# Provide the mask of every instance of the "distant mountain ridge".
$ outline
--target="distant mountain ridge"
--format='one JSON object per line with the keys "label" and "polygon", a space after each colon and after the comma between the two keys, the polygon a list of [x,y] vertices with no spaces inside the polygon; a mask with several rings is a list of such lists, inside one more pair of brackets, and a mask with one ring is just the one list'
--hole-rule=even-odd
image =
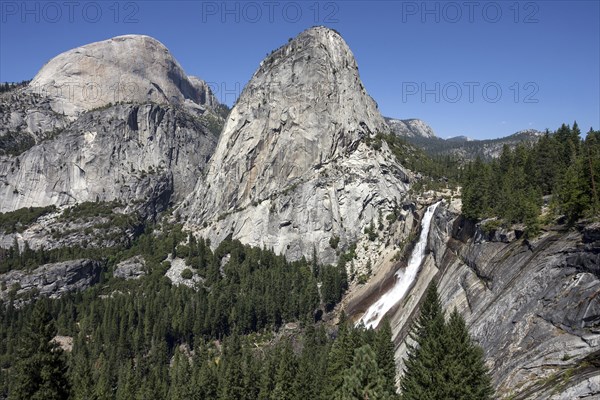
{"label": "distant mountain ridge", "polygon": [[432,128],[425,122],[419,119],[405,119],[401,120],[393,118],[383,117],[389,126],[391,131],[395,134],[399,136],[406,137],[414,137],[435,138],[437,137],[434,132]]}
{"label": "distant mountain ridge", "polygon": [[534,129],[521,130],[509,136],[493,139],[480,140],[461,135],[445,139],[438,137],[430,126],[425,122],[419,119],[399,119],[384,117],[385,120],[389,126],[392,133],[400,137],[404,138],[410,143],[422,149],[429,154],[433,156],[440,156],[451,155],[465,160],[466,161],[475,159],[478,156],[485,159],[495,158],[499,156],[505,144],[512,147],[520,143],[530,143],[536,141],[544,133]]}
{"label": "distant mountain ridge", "polygon": [[441,156],[450,155],[466,160],[464,161],[473,160],[478,157],[485,159],[489,159],[499,157],[504,146],[514,147],[522,143],[532,143],[537,141],[543,134],[543,132],[531,129],[519,131],[509,136],[493,139],[482,140],[472,139],[462,136],[451,138],[445,140],[437,137],[433,138],[411,137],[406,138],[412,144],[421,148],[429,154],[435,156]]}
{"label": "distant mountain ridge", "polygon": [[466,142],[476,140],[478,139],[473,139],[469,137],[463,135],[459,135],[459,136],[452,137],[445,139],[448,141]]}

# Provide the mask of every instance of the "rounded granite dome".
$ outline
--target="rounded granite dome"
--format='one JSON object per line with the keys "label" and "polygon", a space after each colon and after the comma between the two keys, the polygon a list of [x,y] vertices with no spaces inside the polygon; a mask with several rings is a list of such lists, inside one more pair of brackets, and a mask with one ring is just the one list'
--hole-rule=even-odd
{"label": "rounded granite dome", "polygon": [[186,99],[201,105],[201,100],[206,98],[205,89],[190,80],[179,64],[164,45],[156,39],[142,35],[125,35],[79,47],[60,54],[45,64],[29,85],[29,89],[53,99],[53,108],[70,116],[78,112],[102,107],[112,103],[123,102],[141,103],[145,102],[164,103],[183,103]]}

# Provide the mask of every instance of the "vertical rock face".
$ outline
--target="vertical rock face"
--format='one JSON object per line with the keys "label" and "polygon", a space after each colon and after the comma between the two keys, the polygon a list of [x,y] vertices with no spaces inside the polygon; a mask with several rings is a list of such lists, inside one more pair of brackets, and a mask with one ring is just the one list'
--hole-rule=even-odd
{"label": "vertical rock face", "polygon": [[150,102],[161,104],[182,104],[187,100],[198,105],[211,104],[215,101],[205,83],[197,78],[190,79],[164,45],[151,37],[140,35],[125,35],[73,49],[59,55],[48,62],[38,73],[29,85],[29,90],[51,98],[54,111],[68,115],[73,115],[79,112],[106,106],[110,103],[125,102],[141,103]]}
{"label": "vertical rock face", "polygon": [[171,201],[180,200],[190,192],[214,148],[217,140],[196,119],[174,108],[148,104],[144,105],[120,105],[104,110],[85,114],[51,140],[44,141],[16,157],[0,157],[0,212],[12,211],[23,207],[72,204],[88,201],[107,201],[118,200],[126,204],[144,204],[159,211]]}
{"label": "vertical rock face", "polygon": [[[22,296],[31,292],[35,293],[34,297],[41,296],[46,296],[56,298],[66,293],[73,291],[81,291],[93,285],[99,281],[102,268],[101,262],[87,259],[79,259],[64,262],[48,264],[43,265],[30,272],[26,272],[14,270],[0,276],[0,281],[2,288],[0,291],[0,301],[7,301],[11,296],[11,292],[15,295]],[[17,301],[17,305],[23,304],[22,301]]]}
{"label": "vertical rock face", "polygon": [[201,222],[211,224],[202,233],[218,241],[230,234],[246,243],[271,247],[293,259],[303,256],[312,256],[313,248],[330,261],[334,253],[327,243],[332,234],[346,241],[355,240],[364,225],[370,223],[379,211],[390,209],[394,201],[400,201],[407,189],[408,175],[391,157],[386,147],[377,151],[367,148],[363,139],[379,132],[387,132],[388,128],[371,97],[365,91],[352,53],[340,35],[328,28],[316,27],[308,30],[275,51],[263,61],[244,90],[228,118],[206,175],[206,191],[202,185],[189,200],[190,225]]}
{"label": "vertical rock face", "polygon": [[197,77],[193,76],[188,76],[189,80],[196,92],[194,93],[195,102],[200,105],[203,105],[209,109],[213,109],[217,108],[220,104],[210,88],[209,84],[205,81]]}
{"label": "vertical rock face", "polygon": [[12,211],[23,207],[72,204],[88,201],[108,201],[117,200],[130,205],[138,203],[154,209],[148,211],[155,212],[165,208],[170,201],[180,200],[190,192],[216,145],[216,138],[203,127],[197,119],[182,111],[170,106],[128,104],[116,106],[100,111],[86,113],[52,139],[43,141],[16,157],[0,157],[0,212]]}

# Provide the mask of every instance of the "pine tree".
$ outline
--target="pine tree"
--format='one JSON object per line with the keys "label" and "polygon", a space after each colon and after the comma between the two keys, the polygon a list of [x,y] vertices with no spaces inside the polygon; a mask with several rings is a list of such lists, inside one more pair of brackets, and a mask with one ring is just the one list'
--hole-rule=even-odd
{"label": "pine tree", "polygon": [[574,224],[578,219],[582,217],[585,211],[590,206],[590,200],[586,186],[585,178],[582,176],[583,160],[579,160],[576,163],[568,167],[559,183],[557,191],[557,198],[559,210],[566,216],[568,225]]}
{"label": "pine tree", "polygon": [[392,333],[391,326],[387,318],[381,323],[375,338],[374,348],[376,355],[377,364],[384,379],[384,389],[390,394],[394,394],[396,391],[395,383],[396,375],[396,368],[394,356],[395,352],[394,345],[392,341]]}
{"label": "pine tree", "polygon": [[493,398],[494,393],[488,371],[484,362],[483,352],[480,347],[474,344],[470,337],[463,318],[454,310],[446,324],[444,320],[444,315],[438,295],[436,286],[433,282],[428,290],[420,315],[411,331],[411,338],[417,345],[410,346],[404,375],[401,379],[402,400],[432,399],[439,400],[488,400]]}
{"label": "pine tree", "polygon": [[468,166],[465,172],[465,177],[462,191],[463,213],[466,217],[472,219],[478,219],[484,217],[488,208],[490,208],[490,203],[489,188],[491,179],[489,167],[482,161],[480,157],[477,157],[473,164]]}
{"label": "pine tree", "polygon": [[14,368],[11,387],[9,395],[9,400],[62,400],[70,397],[70,387],[67,377],[67,367],[62,350],[53,340],[56,332],[52,318],[49,314],[47,300],[39,300],[36,304],[25,331],[18,352],[18,360]]}
{"label": "pine tree", "polygon": [[379,368],[376,361],[376,355],[371,346],[367,344],[355,350],[352,365],[344,373],[342,386],[336,393],[334,398],[337,400],[362,400],[366,399],[373,400],[390,400],[394,397],[385,388],[385,379],[384,374]]}
{"label": "pine tree", "polygon": [[269,400],[272,393],[275,387],[276,376],[278,364],[276,357],[272,354],[268,354],[262,364],[261,374],[260,378],[259,387],[259,391],[258,400]]}
{"label": "pine tree", "polygon": [[315,329],[314,325],[309,325],[305,334],[304,344],[303,349],[298,362],[298,367],[294,387],[295,400],[314,399],[319,399],[323,391],[324,382],[327,358],[327,339],[326,334],[323,328]]}
{"label": "pine tree", "polygon": [[591,199],[590,207],[592,215],[597,215],[600,211],[600,131],[593,131],[591,128],[585,139],[583,153],[584,163],[583,167],[584,171],[584,178],[588,185],[589,198]]}
{"label": "pine tree", "polygon": [[346,321],[341,322],[337,337],[330,349],[327,360],[326,379],[325,395],[324,398],[331,399],[338,392],[342,385],[344,380],[343,375],[345,370],[350,367],[353,360],[353,356],[354,348],[352,344],[351,329]]}
{"label": "pine tree", "polygon": [[240,339],[237,333],[235,333],[230,337],[228,338],[224,345],[223,366],[220,394],[219,398],[224,400],[235,399],[243,399],[244,389],[243,374],[241,359],[241,344]]}
{"label": "pine tree", "polygon": [[418,318],[411,330],[409,337],[415,344],[409,344],[404,374],[401,379],[400,384],[403,400],[442,399],[444,379],[441,367],[444,360],[445,351],[443,345],[443,339],[446,334],[444,314],[438,294],[436,284],[432,282],[428,290]]}
{"label": "pine tree", "polygon": [[450,399],[473,400],[485,400],[492,399],[493,390],[489,373],[485,364],[482,350],[472,340],[469,334],[464,320],[455,308],[448,319],[445,339],[446,345],[446,358],[443,364],[445,384],[445,398]]}
{"label": "pine tree", "polygon": [[185,354],[178,349],[176,349],[172,364],[170,370],[169,399],[175,400],[182,399],[186,399],[191,397],[191,388],[188,386],[191,378],[191,369],[189,360]]}
{"label": "pine tree", "polygon": [[276,374],[275,387],[271,396],[271,400],[291,400],[295,398],[295,395],[293,389],[294,378],[297,370],[296,360],[289,342],[287,340],[284,344],[279,356],[279,365]]}
{"label": "pine tree", "polygon": [[134,398],[137,390],[138,384],[136,381],[132,366],[130,361],[126,361],[119,369],[119,374],[117,387],[116,394],[116,400],[128,400]]}
{"label": "pine tree", "polygon": [[73,385],[73,396],[74,400],[86,400],[93,399],[92,393],[94,380],[92,374],[90,365],[92,356],[85,342],[86,340],[85,335],[81,334],[75,341],[74,345],[73,356],[70,373],[71,381]]}
{"label": "pine tree", "polygon": [[192,381],[193,381],[192,387],[193,391],[192,396],[193,399],[215,399],[218,395],[218,384],[217,367],[211,355],[207,345],[204,344],[197,347],[194,363],[196,367],[194,372]]}

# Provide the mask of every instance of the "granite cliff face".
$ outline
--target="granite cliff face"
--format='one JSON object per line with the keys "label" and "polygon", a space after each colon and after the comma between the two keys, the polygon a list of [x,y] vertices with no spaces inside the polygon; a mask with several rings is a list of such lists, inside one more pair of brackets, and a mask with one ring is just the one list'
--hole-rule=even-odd
{"label": "granite cliff face", "polygon": [[32,94],[22,90],[16,90],[11,92],[0,95],[0,156],[7,155],[16,155],[37,143],[49,137],[54,133],[65,128],[72,121],[66,116],[55,112],[51,106],[51,100],[36,94]]}
{"label": "granite cliff face", "polygon": [[[509,233],[503,241],[490,241],[480,229],[459,218],[453,221],[451,232],[447,224],[448,215],[440,214],[437,220],[438,224],[429,240],[437,263],[440,267],[439,285],[441,298],[447,309],[457,308],[465,316],[470,332],[483,348],[490,364],[494,382],[500,395],[517,399],[577,399],[600,395],[600,286],[600,225],[594,224],[580,227],[579,231],[564,231],[559,228],[545,232],[535,239],[516,239]],[[446,248],[440,245],[445,235],[448,239]]]}
{"label": "granite cliff face", "polygon": [[335,252],[328,244],[332,236],[339,237],[343,245],[356,240],[379,213],[388,211],[405,197],[409,180],[408,172],[395,162],[386,146],[379,150],[370,149],[363,140],[378,132],[387,132],[388,128],[375,103],[367,94],[358,74],[358,69],[352,53],[339,34],[327,28],[317,27],[308,30],[275,51],[263,61],[244,90],[228,118],[204,180],[188,200],[189,226],[208,225],[199,232],[217,243],[229,234],[245,243],[269,247],[294,259],[304,256],[312,257],[314,247],[323,261],[330,262],[335,259]]}
{"label": "granite cliff face", "polygon": [[137,204],[151,212],[161,211],[171,202],[181,199],[190,192],[212,152],[217,138],[205,128],[197,118],[173,106],[125,104],[111,107],[107,109],[85,113],[50,139],[43,140],[17,156],[0,157],[0,213],[25,207],[55,205],[59,206],[90,201],[109,201],[116,200],[131,205]]}

